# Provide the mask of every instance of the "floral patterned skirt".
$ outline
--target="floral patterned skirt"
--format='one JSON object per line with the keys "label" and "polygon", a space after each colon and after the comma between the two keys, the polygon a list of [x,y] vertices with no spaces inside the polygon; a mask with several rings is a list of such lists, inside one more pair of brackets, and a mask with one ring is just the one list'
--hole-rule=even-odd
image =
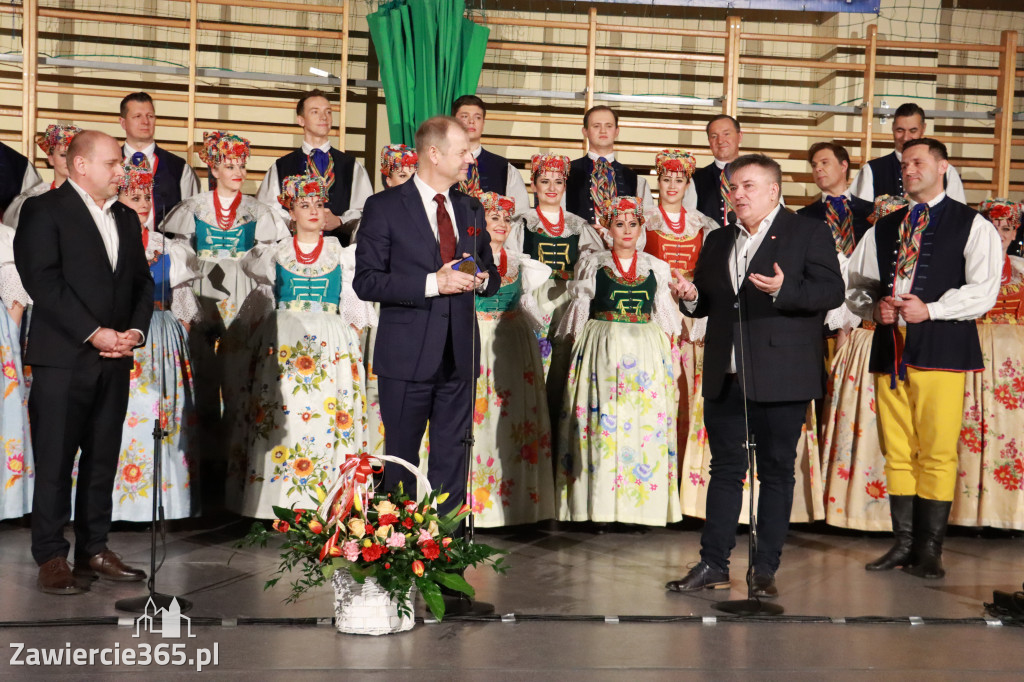
{"label": "floral patterned skirt", "polygon": [[28,389],[23,369],[19,327],[5,310],[0,310],[0,362],[2,366],[2,377],[0,382],[0,433],[3,443],[3,452],[0,456],[0,519],[17,518],[32,511],[34,467],[27,407]]}
{"label": "floral patterned skirt", "polygon": [[679,507],[675,417],[677,408],[676,385],[668,336],[654,323],[638,324],[589,320],[573,347],[558,433],[558,467],[556,475],[559,520],[617,522],[662,526],[681,519]]}
{"label": "floral patterned skirt", "polygon": [[235,421],[233,442],[244,443],[244,467],[229,467],[227,505],[242,515],[259,518],[274,518],[272,506],[311,506],[317,485],[329,482],[346,455],[358,453],[367,447],[365,392],[365,375],[357,333],[335,313],[277,310],[265,319],[255,338],[256,357],[251,396],[243,417]]}
{"label": "floral patterned skirt", "polygon": [[[703,354],[696,369],[689,418],[689,425],[680,466],[680,495],[683,515],[706,519],[706,504],[707,488],[710,478],[711,453],[704,423],[704,400],[702,396],[702,366]],[[790,522],[795,523],[804,523],[824,518],[822,482],[820,471],[814,402],[810,401],[807,410],[807,414],[797,446],[797,455],[795,465],[795,485]],[[749,496],[745,491],[740,519],[743,523],[748,518]],[[744,480],[744,490],[748,490],[749,480]],[[757,498],[757,487],[755,482],[755,502]]]}
{"label": "floral patterned skirt", "polygon": [[958,484],[950,519],[953,525],[993,527],[1024,530],[1024,356],[1024,328],[1016,324],[978,324],[985,367],[984,371],[968,374],[965,387],[964,414],[958,446]]}
{"label": "floral patterned skirt", "polygon": [[[966,377],[963,418],[958,446],[958,481],[949,522],[954,525],[1024,529],[1024,361],[1020,358],[1024,340],[1024,328],[1013,324],[978,324],[985,370],[971,373]],[[883,452],[879,444],[874,397],[874,376],[867,370],[872,334],[869,330],[855,330],[850,340],[837,354],[829,384],[828,404],[823,439],[823,451],[827,467],[827,520],[831,525],[866,530],[891,531]]]}
{"label": "floral patterned skirt", "polygon": [[481,341],[480,374],[477,380],[473,419],[475,432],[474,463],[469,494],[475,513],[475,524],[481,528],[530,523],[554,517],[554,486],[551,453],[551,434],[541,360],[534,333],[522,314],[511,312],[498,319],[478,319]]}
{"label": "floral patterned skirt", "polygon": [[[196,424],[191,363],[185,329],[170,311],[154,311],[145,347],[136,349],[134,366],[131,375],[129,399],[113,496],[113,520],[136,521],[152,521],[152,511],[154,448],[153,429],[155,420],[162,417],[164,428],[170,433],[161,442],[161,474],[165,519],[185,518],[197,514],[199,509],[198,472],[199,457],[195,447],[194,431]],[[161,373],[166,387],[161,415]]]}

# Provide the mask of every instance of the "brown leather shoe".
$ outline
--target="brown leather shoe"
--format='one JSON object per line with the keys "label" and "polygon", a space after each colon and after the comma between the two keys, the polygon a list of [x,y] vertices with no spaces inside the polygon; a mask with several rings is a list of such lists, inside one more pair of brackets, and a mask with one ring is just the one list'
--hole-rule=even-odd
{"label": "brown leather shoe", "polygon": [[40,566],[38,575],[37,584],[38,589],[44,593],[63,595],[78,594],[88,591],[88,588],[77,583],[69,563],[65,557],[55,557]]}
{"label": "brown leather shoe", "polygon": [[121,582],[132,582],[146,580],[146,574],[143,570],[133,568],[123,563],[118,555],[108,549],[87,559],[76,559],[74,574],[85,578],[94,579],[101,578],[107,580]]}

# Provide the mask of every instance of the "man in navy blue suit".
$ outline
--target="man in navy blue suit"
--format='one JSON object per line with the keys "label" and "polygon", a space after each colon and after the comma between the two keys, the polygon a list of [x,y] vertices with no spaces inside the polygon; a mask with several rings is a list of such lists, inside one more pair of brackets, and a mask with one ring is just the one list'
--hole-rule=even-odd
{"label": "man in navy blue suit", "polygon": [[[463,442],[470,425],[473,383],[479,371],[479,340],[474,307],[474,293],[490,297],[499,289],[500,279],[492,257],[483,208],[477,200],[452,188],[465,177],[472,158],[468,134],[456,119],[440,115],[423,122],[416,134],[415,144],[420,159],[417,173],[410,181],[367,199],[358,236],[353,288],[362,300],[380,302],[380,318],[374,354],[387,453],[418,464],[420,444],[429,419],[430,456],[429,475],[431,485],[450,493],[440,512],[460,507],[466,500],[466,461]],[[385,485],[389,488],[401,481],[407,490],[416,490],[414,477],[402,467],[385,467]],[[472,255],[481,273],[473,275],[452,268],[454,264]]]}

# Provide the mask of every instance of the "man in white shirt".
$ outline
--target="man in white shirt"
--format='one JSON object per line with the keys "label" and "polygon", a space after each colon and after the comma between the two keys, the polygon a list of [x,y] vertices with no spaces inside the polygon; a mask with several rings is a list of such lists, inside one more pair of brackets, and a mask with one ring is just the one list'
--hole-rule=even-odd
{"label": "man in white shirt", "polygon": [[[927,123],[924,109],[913,103],[903,103],[896,111],[893,119],[892,128],[894,151],[887,155],[870,161],[863,166],[851,184],[851,193],[865,200],[873,202],[876,197],[885,195],[902,196],[906,193],[904,186],[901,169],[902,152],[906,143],[912,140],[922,138],[926,133]],[[965,192],[960,176],[954,167],[947,162],[943,180],[943,191],[953,199],[961,203],[966,203]]]}
{"label": "man in white shirt", "polygon": [[276,210],[287,223],[289,216],[277,200],[281,192],[281,181],[288,176],[310,174],[323,178],[328,187],[328,198],[325,208],[324,235],[337,237],[344,246],[350,243],[352,234],[359,222],[365,202],[374,193],[369,174],[354,156],[333,148],[329,139],[333,126],[333,107],[324,92],[313,90],[301,96],[296,105],[296,122],[303,130],[303,142],[300,148],[278,159],[269,169],[256,195],[257,200]]}
{"label": "man in white shirt", "polygon": [[965,374],[983,369],[983,357],[974,320],[984,315],[995,303],[999,289],[1003,254],[996,229],[978,213],[942,191],[948,164],[945,146],[931,138],[908,140],[902,149],[902,180],[912,205],[882,218],[864,236],[851,257],[848,273],[847,305],[857,315],[876,324],[868,367],[874,375],[879,437],[886,459],[885,470],[895,543],[886,554],[865,566],[867,570],[890,570],[901,565],[904,571],[924,579],[944,577],[940,554],[957,482],[957,444],[960,435]]}
{"label": "man in white shirt", "polygon": [[485,149],[480,145],[486,118],[486,104],[476,95],[464,95],[456,100],[451,107],[452,115],[461,122],[467,132],[474,161],[470,165],[467,171],[467,178],[459,183],[459,190],[476,197],[483,192],[493,192],[514,198],[519,213],[530,209],[529,195],[521,174],[507,159]]}
{"label": "man in white shirt", "polygon": [[199,181],[193,170],[184,159],[158,146],[155,141],[156,114],[154,104],[150,94],[143,92],[129,93],[121,102],[119,122],[126,136],[122,151],[124,159],[128,160],[140,154],[145,157],[154,174],[153,205],[146,227],[155,229],[167,214],[181,201],[199,193]]}
{"label": "man in white shirt", "polygon": [[596,226],[598,217],[603,211],[603,202],[612,200],[617,196],[638,196],[641,200],[646,214],[655,208],[648,181],[635,171],[616,160],[614,148],[619,132],[617,112],[608,106],[596,105],[586,112],[583,121],[583,133],[587,140],[589,149],[586,155],[571,162],[565,193],[563,199],[565,209]]}
{"label": "man in white shirt", "polygon": [[[33,366],[33,389],[28,403],[36,467],[32,517],[32,554],[40,567],[36,587],[48,594],[75,594],[89,589],[74,578],[137,581],[145,578],[145,572],[126,566],[107,546],[123,422],[126,414],[134,348],[144,343],[153,309],[153,281],[140,237],[140,222],[135,211],[115,199],[123,175],[121,151],[115,139],[96,130],[78,133],[68,148],[68,181],[58,188],[25,202],[14,242],[15,264],[34,305],[25,361]],[[75,571],[67,561],[70,545],[62,532],[71,515],[72,468],[77,450],[81,450],[75,494]]]}

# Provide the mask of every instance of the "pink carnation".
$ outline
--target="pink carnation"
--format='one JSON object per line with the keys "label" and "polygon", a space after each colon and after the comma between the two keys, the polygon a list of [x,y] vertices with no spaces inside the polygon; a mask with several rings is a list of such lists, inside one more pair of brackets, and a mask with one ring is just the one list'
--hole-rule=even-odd
{"label": "pink carnation", "polygon": [[[359,544],[354,540],[350,540],[342,544],[341,551],[344,558],[350,561],[355,561],[359,559]],[[404,541],[404,536],[402,536],[402,537]]]}
{"label": "pink carnation", "polygon": [[429,541],[433,539],[430,533],[425,529],[421,528],[419,532],[419,536],[417,542],[419,544]]}
{"label": "pink carnation", "polygon": [[393,533],[386,539],[386,546],[397,549],[405,548],[406,543],[406,538],[404,534],[400,533]]}

